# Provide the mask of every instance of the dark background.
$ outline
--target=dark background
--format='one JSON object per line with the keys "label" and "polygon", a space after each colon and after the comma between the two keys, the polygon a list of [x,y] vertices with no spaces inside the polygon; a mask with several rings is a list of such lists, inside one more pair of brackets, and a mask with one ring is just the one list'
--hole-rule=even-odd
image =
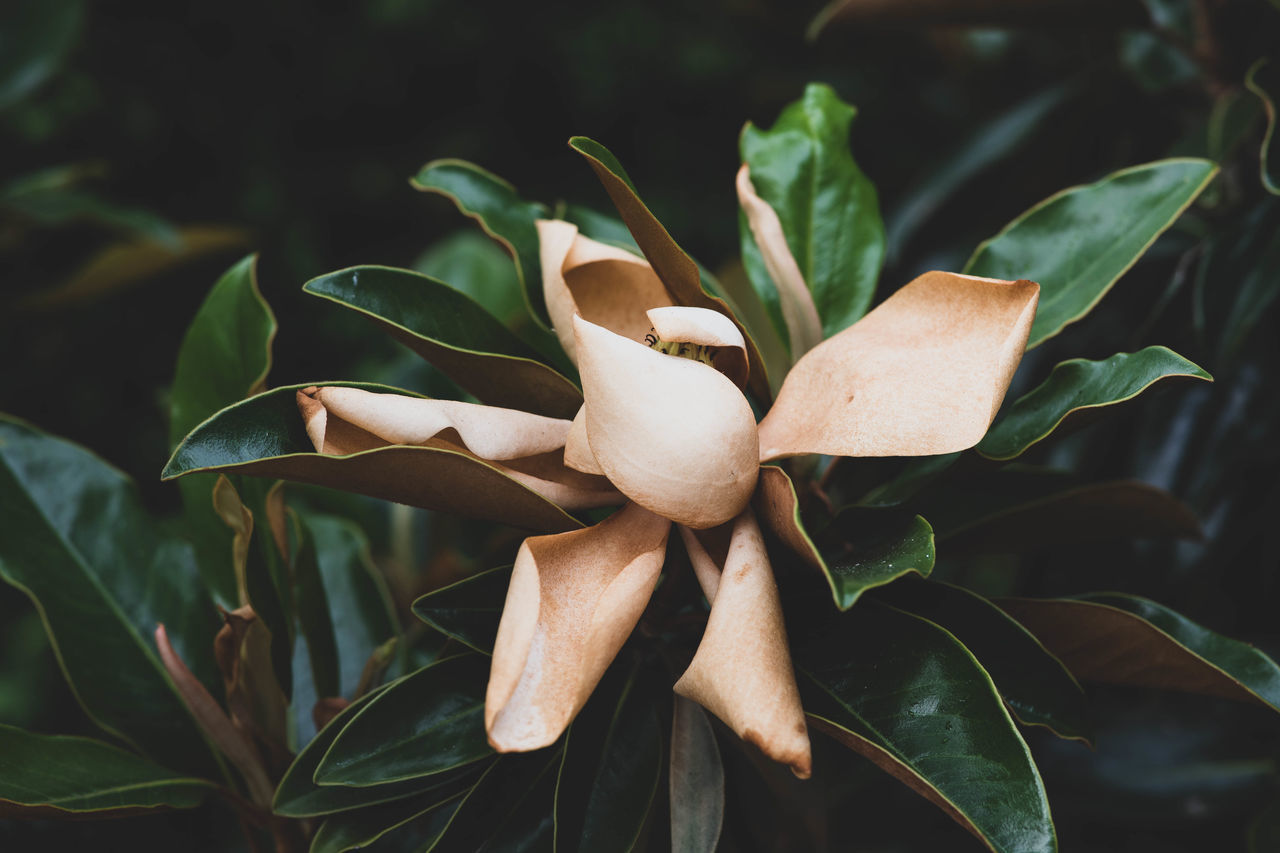
{"label": "dark background", "polygon": [[[882,295],[925,268],[959,268],[978,242],[1050,192],[1173,153],[1222,156],[1225,170],[1202,207],[1161,240],[1092,317],[1029,357],[1019,382],[1038,381],[1055,360],[1165,343],[1216,374],[1214,388],[1168,394],[1042,459],[1099,476],[1134,476],[1170,489],[1202,515],[1207,538],[1198,544],[1124,543],[951,566],[962,577],[995,577],[996,590],[1057,594],[1103,587],[1147,594],[1220,631],[1277,648],[1277,556],[1276,349],[1272,301],[1280,271],[1264,266],[1280,214],[1256,181],[1262,116],[1240,83],[1252,61],[1275,50],[1280,11],[1265,0],[1075,4],[1062,16],[1049,4],[1012,24],[998,14],[960,25],[922,10],[893,22],[835,22],[813,43],[804,36],[818,5],[727,0],[633,4],[486,4],[455,2],[52,2],[18,3],[0,17],[0,70],[31,45],[44,44],[42,74],[14,98],[0,98],[0,408],[86,445],[132,475],[157,513],[176,506],[176,489],[157,480],[168,451],[165,396],[181,336],[210,285],[240,255],[258,251],[260,287],[281,321],[270,384],[349,377],[392,352],[366,326],[299,292],[307,278],[357,262],[407,266],[434,241],[470,227],[446,199],[414,192],[407,179],[432,158],[467,158],[512,181],[527,198],[609,207],[593,175],[565,140],[584,133],[610,146],[670,232],[706,266],[730,275],[739,249],[733,179],[743,121],[766,125],[813,80],[827,82],[859,109],[852,148],[877,188],[893,242]],[[1273,771],[1227,778],[1220,762],[1274,761],[1260,719],[1218,702],[1099,691],[1100,753],[1035,739],[1066,850],[1233,849],[1274,783]],[[44,731],[86,731],[25,598],[0,589],[0,720]],[[135,262],[110,289],[59,296],[59,289],[103,248],[199,223],[240,228],[237,246],[193,257],[154,275]],[[914,816],[948,845],[966,838],[904,792],[891,792],[889,814],[858,810],[868,838],[892,839],[896,820]],[[972,140],[1009,151],[935,199],[932,175]],[[33,206],[12,183],[41,170],[74,165],[80,177]],[[1225,321],[1255,272],[1253,334],[1227,347]],[[1205,126],[1228,102],[1243,106],[1234,144],[1212,153]],[[1055,102],[1031,127],[1015,135],[996,120],[1037,95]],[[932,212],[908,233],[901,212],[923,202]],[[1187,785],[1143,786],[1183,769]]]}

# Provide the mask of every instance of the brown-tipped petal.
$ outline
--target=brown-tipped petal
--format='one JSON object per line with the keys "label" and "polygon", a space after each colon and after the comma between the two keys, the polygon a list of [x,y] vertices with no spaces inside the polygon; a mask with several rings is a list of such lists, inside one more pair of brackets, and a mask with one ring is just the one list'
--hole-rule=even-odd
{"label": "brown-tipped petal", "polygon": [[428,399],[372,392],[354,387],[319,387],[311,396],[328,414],[326,436],[340,420],[380,439],[386,444],[423,445],[447,430],[456,431],[464,447],[482,459],[510,460],[549,452],[563,447],[571,422],[516,410],[448,400]]}
{"label": "brown-tipped petal", "polygon": [[657,337],[664,342],[685,342],[715,348],[712,364],[740,388],[745,386],[748,375],[747,349],[742,333],[729,317],[709,309],[677,306],[650,309],[646,313]]}
{"label": "brown-tipped petal", "polygon": [[1001,402],[1023,352],[1037,306],[1039,287],[1035,282],[994,280],[943,272],[929,272],[913,280],[854,325],[815,347],[793,367],[783,384],[776,403],[759,426],[762,460],[807,453],[853,456],[911,456],[943,454],[970,448],[983,437]]}
{"label": "brown-tipped petal", "polygon": [[526,751],[550,745],[573,719],[630,634],[648,602],[663,566],[670,522],[632,503],[593,528],[550,536],[531,537],[523,543],[516,560],[494,648],[490,678],[486,696],[485,720],[490,742],[500,752]]}
{"label": "brown-tipped petal", "polygon": [[774,283],[778,293],[779,303],[790,341],[791,358],[794,362],[823,340],[822,326],[814,301],[796,261],[790,250],[779,218],[771,206],[758,196],[750,179],[748,164],[743,163],[737,175],[736,184],[739,201],[767,271]]}
{"label": "brown-tipped petal", "polygon": [[647,261],[624,250],[583,237],[573,224],[559,221],[538,221],[545,298],[554,328],[567,354],[577,364],[577,354],[572,322],[573,315],[578,314],[623,336],[639,341],[648,332],[649,324],[644,312],[648,308],[673,304],[670,295]]}
{"label": "brown-tipped petal", "polygon": [[611,482],[626,496],[659,515],[694,528],[709,528],[733,519],[748,502],[755,487],[758,468],[758,441],[753,414],[743,394],[729,379],[711,367],[689,359],[663,354],[578,317],[575,322],[584,392],[587,402],[587,429],[591,451]]}
{"label": "brown-tipped petal", "polygon": [[604,475],[590,448],[586,428],[586,409],[585,404],[579,410],[572,423],[566,441],[564,455],[564,466],[587,474]]}
{"label": "brown-tipped petal", "polygon": [[759,527],[749,509],[734,522],[732,537],[713,598],[710,617],[693,661],[674,687],[676,693],[698,702],[732,728],[741,738],[759,747],[768,757],[790,766],[797,776],[807,779],[811,770],[810,744],[791,661],[779,597]]}

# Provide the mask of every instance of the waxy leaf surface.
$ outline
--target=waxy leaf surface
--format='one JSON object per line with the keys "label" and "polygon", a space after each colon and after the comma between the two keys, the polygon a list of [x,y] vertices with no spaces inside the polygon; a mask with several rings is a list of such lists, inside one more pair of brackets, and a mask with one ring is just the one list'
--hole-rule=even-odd
{"label": "waxy leaf surface", "polygon": [[[874,294],[885,250],[885,235],[875,188],[855,163],[849,148],[849,131],[857,109],[842,101],[829,86],[813,83],[807,87],[802,98],[786,107],[772,127],[766,130],[747,124],[740,138],[740,153],[758,195],[777,213],[792,254],[813,297],[825,336],[833,335],[865,315]],[[758,259],[760,250],[742,219],[740,239],[748,274],[784,340],[788,340],[777,290]]]}
{"label": "waxy leaf surface", "polygon": [[413,611],[416,616],[443,634],[487,655],[492,653],[504,602],[511,577],[511,565],[482,572],[419,597],[413,604]]}
{"label": "waxy leaf surface", "polygon": [[[337,488],[430,509],[441,510],[541,530],[570,530],[582,526],[572,516],[487,463],[458,451],[437,447],[389,446],[340,457],[316,453],[296,403],[296,392],[306,386],[296,385],[274,389],[221,411],[197,428],[176,450],[161,476],[167,479],[201,471],[237,472]],[[409,393],[385,386],[357,383],[327,383],[377,392]]]}
{"label": "waxy leaf surface", "polygon": [[836,620],[797,655],[802,694],[813,725],[866,757],[941,808],[993,851],[1025,853],[1058,849],[1043,785],[1027,748],[1004,707],[988,675],[955,638],[929,621],[885,607],[868,605]]}
{"label": "waxy leaf surface", "polygon": [[466,294],[415,271],[376,266],[363,266],[341,270],[313,279],[304,286],[305,291],[361,312],[482,401],[493,405],[524,410],[555,417],[572,418],[581,404],[581,394],[571,380],[541,362],[538,354]]}
{"label": "waxy leaf surface", "polygon": [[1034,636],[992,602],[961,587],[932,582],[904,584],[884,590],[876,596],[902,610],[927,619],[949,631],[967,648],[990,675],[997,689],[1017,720],[1025,724],[1045,726],[1061,737],[1090,741],[1092,734],[1085,694],[1063,663],[1046,650]]}
{"label": "waxy leaf surface", "polygon": [[315,781],[322,785],[372,786],[430,776],[475,762],[491,754],[483,724],[485,686],[488,676],[488,660],[482,656],[468,654],[432,664],[390,685],[351,719],[330,746],[315,771]]}
{"label": "waxy leaf surface", "polygon": [[707,715],[697,703],[676,695],[673,717],[669,767],[670,771],[669,795],[672,849],[698,853],[713,853],[719,840],[724,820],[725,798],[724,769],[714,733]]}
{"label": "waxy leaf surface", "polygon": [[1196,159],[1169,159],[1121,170],[1093,184],[1067,189],[1027,210],[996,235],[979,246],[964,269],[966,274],[1003,279],[1029,279],[1040,283],[1040,302],[1027,345],[1029,349],[1058,334],[1063,328],[1085,316],[1158,237],[1182,214],[1218,171],[1215,163]]}
{"label": "waxy leaf surface", "polygon": [[189,808],[198,805],[213,786],[207,780],[184,777],[120,748],[88,738],[37,734],[0,724],[0,817],[39,818],[91,813],[95,817],[119,816],[166,808]]}
{"label": "waxy leaf surface", "polygon": [[1196,379],[1212,381],[1209,373],[1165,347],[1153,346],[1134,353],[1120,353],[1099,361],[1075,359],[1059,363],[1043,383],[1013,403],[977,446],[979,453],[992,459],[1003,460],[1014,458],[1071,421],[1084,419],[1086,412],[1126,402],[1164,379]]}
{"label": "waxy leaf surface", "polygon": [[198,773],[214,773],[212,757],[164,670],[150,639],[157,623],[165,623],[176,647],[202,682],[219,691],[211,645],[219,626],[216,612],[199,578],[189,544],[161,536],[142,508],[133,485],[119,472],[85,450],[13,419],[0,418],[0,577],[25,593],[39,610],[61,668],[83,708],[98,725],[175,768]]}
{"label": "waxy leaf surface", "polygon": [[443,834],[461,805],[464,794],[456,794],[442,801],[439,794],[429,794],[331,816],[317,829],[309,853],[341,853],[352,850],[427,850]]}
{"label": "waxy leaf surface", "polygon": [[1024,625],[1081,680],[1162,688],[1221,696],[1241,701],[1258,702],[1280,711],[1280,666],[1260,650],[1207,629],[1156,602],[1136,596],[1114,593],[1094,593],[1074,599],[1001,599],[999,605]]}
{"label": "waxy leaf surface", "polygon": [[935,551],[933,530],[923,516],[854,508],[842,512],[832,523],[829,533],[838,534],[842,541],[838,547],[827,551],[825,555],[828,577],[838,608],[848,611],[867,590],[885,585],[910,573],[927,578],[934,567]]}
{"label": "waxy leaf surface", "polygon": [[[473,853],[477,851],[544,851],[554,849],[554,802],[558,768],[561,764],[561,751],[556,748],[529,753],[502,756],[465,798],[437,846],[428,848],[434,853]],[[421,850],[420,846],[407,849]]]}

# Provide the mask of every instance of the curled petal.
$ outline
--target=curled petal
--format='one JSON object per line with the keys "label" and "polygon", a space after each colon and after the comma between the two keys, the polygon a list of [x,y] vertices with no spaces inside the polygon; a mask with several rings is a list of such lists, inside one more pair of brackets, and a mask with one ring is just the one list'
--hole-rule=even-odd
{"label": "curled petal", "polygon": [[758,441],[753,414],[744,396],[728,378],[705,364],[658,352],[578,317],[574,319],[587,409],[587,430],[591,451],[611,482],[627,497],[659,515],[694,528],[714,527],[735,517],[747,503],[755,487],[758,468]]}
{"label": "curled petal", "polygon": [[576,313],[625,337],[639,341],[648,332],[649,323],[644,311],[649,308],[673,304],[670,295],[647,261],[625,250],[594,241],[579,234],[576,226],[569,222],[541,220],[537,222],[545,298],[554,328],[567,354],[577,363],[576,347],[572,319]]}
{"label": "curled petal", "polygon": [[603,522],[585,530],[526,539],[517,556],[494,648],[491,672],[486,695],[485,722],[491,744],[499,752],[526,751],[551,745],[577,714],[639,620],[662,570],[670,522],[632,503]]}
{"label": "curled petal", "polygon": [[[691,664],[674,687],[676,693],[698,702],[726,723],[743,739],[754,744],[772,759],[789,765],[797,776],[807,779],[811,770],[810,745],[787,642],[780,601],[761,533],[750,509],[737,517],[719,575],[712,588],[702,582],[712,606],[705,632]],[[692,536],[684,537],[700,581],[716,559]]]}
{"label": "curled petal", "polygon": [[1003,281],[932,271],[913,280],[854,325],[815,347],[788,374],[773,408],[759,425],[762,460],[807,453],[853,456],[910,456],[944,454],[966,449],[981,440],[998,409],[1023,352],[1037,306],[1039,286],[1032,281]]}
{"label": "curled petal", "polygon": [[572,423],[567,437],[564,453],[564,463],[566,467],[589,474],[604,475],[590,448],[586,428],[586,408],[584,404],[579,410]]}
{"label": "curled petal", "polygon": [[562,452],[572,422],[514,410],[446,400],[423,399],[335,386],[303,389],[296,394],[309,437],[319,452],[329,455],[344,455],[396,445],[423,446],[458,450],[491,463],[506,475],[565,509],[576,510],[622,503],[621,495],[603,478],[564,467]]}
{"label": "curled petal", "polygon": [[750,179],[749,166],[744,163],[737,174],[736,185],[739,201],[767,271],[776,286],[781,312],[787,329],[793,362],[823,341],[822,325],[812,295],[790,250],[778,215],[768,203],[758,196]]}
{"label": "curled petal", "polygon": [[736,324],[728,317],[711,309],[677,306],[650,309],[646,313],[657,337],[666,342],[685,342],[715,348],[712,365],[723,373],[740,388],[745,386],[748,374],[748,363],[745,339]]}

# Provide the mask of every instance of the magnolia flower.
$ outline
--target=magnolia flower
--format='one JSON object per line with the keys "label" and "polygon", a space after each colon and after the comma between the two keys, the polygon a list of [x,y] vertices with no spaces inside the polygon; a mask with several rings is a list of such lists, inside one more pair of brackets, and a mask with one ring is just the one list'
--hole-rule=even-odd
{"label": "magnolia flower", "polygon": [[[393,444],[433,445],[482,460],[568,510],[621,504],[606,520],[585,529],[527,538],[518,551],[495,645],[486,697],[485,722],[492,747],[504,753],[551,745],[575,717],[641,617],[663,568],[673,526],[677,530],[711,610],[693,660],[673,689],[709,709],[742,737],[804,778],[810,773],[810,743],[789,654],[780,601],[752,499],[765,485],[760,464],[796,455],[903,456],[949,453],[976,445],[991,423],[1026,344],[1038,297],[1038,285],[932,272],[913,280],[848,329],[822,342],[816,311],[770,209],[754,196],[746,171],[738,179],[743,206],[780,292],[795,354],[811,346],[788,372],[773,406],[758,424],[743,390],[749,378],[748,343],[728,311],[681,305],[646,259],[582,236],[571,222],[538,222],[545,299],[555,332],[581,373],[584,404],[572,421],[476,404],[419,399],[338,387],[309,388],[297,395],[310,438],[322,454],[347,454]],[[393,484],[397,496],[412,491],[412,483]]]}

